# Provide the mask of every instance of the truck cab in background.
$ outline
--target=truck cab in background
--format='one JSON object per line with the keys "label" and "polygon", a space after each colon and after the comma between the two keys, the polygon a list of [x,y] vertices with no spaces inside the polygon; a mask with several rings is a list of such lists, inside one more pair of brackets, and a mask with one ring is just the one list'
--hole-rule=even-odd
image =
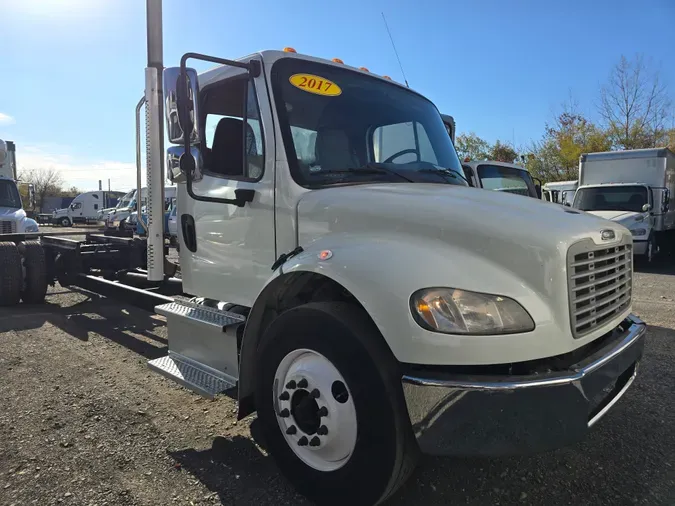
{"label": "truck cab in background", "polygon": [[114,207],[123,195],[123,192],[103,191],[87,191],[79,195],[75,198],[67,208],[55,210],[52,215],[52,222],[66,227],[78,223],[83,223],[98,222],[100,211]]}
{"label": "truck cab in background", "polygon": [[540,184],[536,183],[528,171],[522,166],[510,163],[495,161],[471,161],[465,160],[462,164],[463,174],[471,186],[479,188],[531,197],[537,199],[541,199],[541,189]]}
{"label": "truck cab in background", "polygon": [[558,181],[545,183],[542,187],[542,200],[567,206],[572,206],[572,204],[576,190],[578,187],[578,180],[574,180],[572,181]]}
{"label": "truck cab in background", "polygon": [[573,207],[623,225],[629,229],[633,237],[634,253],[651,262],[659,252],[666,249],[672,251],[675,240],[675,154],[666,148],[656,148],[610,152],[583,154],[580,159],[579,176],[579,185],[574,198]]}
{"label": "truck cab in background", "polygon": [[[25,233],[33,233],[38,232],[39,228],[35,220],[28,218],[23,206],[18,183],[16,179],[16,169],[15,146],[13,142],[9,141],[4,141],[0,139],[0,234]],[[32,184],[28,188],[28,198],[31,203],[33,199],[32,188]]]}

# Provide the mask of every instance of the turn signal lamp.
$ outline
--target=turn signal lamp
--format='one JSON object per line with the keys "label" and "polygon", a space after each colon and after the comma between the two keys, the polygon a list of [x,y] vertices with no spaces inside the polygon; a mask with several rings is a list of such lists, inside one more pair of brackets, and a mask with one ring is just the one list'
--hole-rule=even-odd
{"label": "turn signal lamp", "polygon": [[294,48],[290,47],[284,47],[283,51],[285,52],[292,53],[297,53],[297,52]]}
{"label": "turn signal lamp", "polygon": [[468,157],[465,157],[464,162],[468,162],[470,161],[470,157],[466,156]]}
{"label": "turn signal lamp", "polygon": [[338,58],[334,58],[330,61],[332,61],[336,63],[344,64],[344,61]]}

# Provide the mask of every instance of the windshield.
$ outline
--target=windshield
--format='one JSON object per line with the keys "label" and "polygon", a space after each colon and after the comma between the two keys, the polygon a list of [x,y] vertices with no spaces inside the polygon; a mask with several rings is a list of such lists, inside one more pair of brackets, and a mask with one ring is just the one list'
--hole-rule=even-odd
{"label": "windshield", "polygon": [[577,190],[574,200],[573,207],[585,211],[600,211],[604,210],[623,211],[642,212],[642,207],[649,202],[647,188],[643,186],[615,186],[613,187],[596,187],[582,188]]}
{"label": "windshield", "polygon": [[22,207],[22,205],[19,193],[15,183],[9,180],[0,180],[0,207],[14,208],[18,209]]}
{"label": "windshield", "polygon": [[439,113],[433,104],[417,94],[363,73],[309,61],[288,58],[277,61],[273,68],[273,88],[291,172],[296,182],[306,187],[319,187],[334,183],[391,182],[429,182],[467,185],[461,176],[460,163]]}
{"label": "windshield", "polygon": [[481,164],[477,170],[482,188],[538,198],[533,180],[527,170],[497,165]]}
{"label": "windshield", "polygon": [[117,209],[127,208],[131,206],[132,201],[135,195],[136,191],[135,190],[130,192],[125,195],[120,199],[115,207]]}

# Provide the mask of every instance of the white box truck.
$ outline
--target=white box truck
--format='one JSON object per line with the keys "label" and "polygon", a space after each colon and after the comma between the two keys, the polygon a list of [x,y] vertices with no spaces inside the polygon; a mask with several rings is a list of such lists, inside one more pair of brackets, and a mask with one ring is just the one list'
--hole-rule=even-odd
{"label": "white box truck", "polygon": [[[16,172],[15,144],[10,141],[4,141],[0,139],[0,234],[25,233],[29,233],[38,232],[38,225],[35,220],[28,218],[22,204]],[[32,200],[32,187],[28,187],[29,200]]]}
{"label": "white box truck", "polygon": [[644,256],[648,262],[652,261],[660,249],[672,248],[675,229],[675,154],[666,148],[655,148],[610,152],[589,153],[581,156],[579,170],[579,185],[575,195],[573,207],[626,226],[632,232],[635,254]]}
{"label": "white box truck", "polygon": [[[148,130],[148,239],[89,235],[85,241],[43,237],[50,279],[134,302],[167,317],[168,354],[149,363],[154,370],[208,398],[229,391],[238,397],[240,418],[256,412],[268,449],[289,481],[314,503],[330,505],[375,505],[387,499],[410,476],[420,451],[440,455],[499,455],[551,449],[580,441],[625,393],[636,376],[645,341],[645,324],[632,315],[632,236],[623,225],[531,198],[470,188],[462,178],[448,175],[463,170],[437,108],[427,98],[403,85],[342,63],[286,51],[261,51],[234,61],[188,52],[177,67],[164,69],[162,87],[158,82],[163,63],[153,50],[161,41],[150,36],[145,98]],[[161,106],[166,109],[167,173],[177,185],[181,291],[192,298],[167,298],[163,232]],[[378,153],[375,139],[412,122],[406,143]],[[145,259],[144,290],[123,283]],[[190,58],[220,65],[200,75],[185,65]],[[13,244],[0,247],[0,260],[15,258]],[[148,26],[162,22],[157,8]],[[414,150],[414,160],[400,158]]]}
{"label": "white box truck", "polygon": [[55,210],[52,215],[52,222],[56,224],[67,227],[77,223],[89,223],[99,221],[99,211],[115,206],[124,194],[123,192],[109,191],[90,191],[81,194],[74,198],[70,205],[67,208]]}

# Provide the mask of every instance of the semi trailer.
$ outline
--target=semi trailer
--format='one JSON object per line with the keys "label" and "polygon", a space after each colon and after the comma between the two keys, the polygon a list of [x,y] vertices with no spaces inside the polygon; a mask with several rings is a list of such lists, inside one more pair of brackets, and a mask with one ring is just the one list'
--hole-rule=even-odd
{"label": "semi trailer", "polygon": [[[644,347],[645,324],[632,314],[632,236],[625,227],[578,211],[514,195],[469,187],[442,118],[432,102],[405,86],[341,62],[300,54],[291,49],[262,51],[234,61],[187,52],[178,66],[161,70],[161,3],[148,0],[149,51],[144,104],[147,115],[148,239],[89,234],[84,241],[43,235],[40,245],[44,261],[24,259],[24,264],[43,273],[46,280],[122,298],[166,317],[169,354],[149,362],[149,368],[208,398],[226,392],[237,396],[240,418],[257,413],[267,447],[286,476],[299,492],[318,504],[377,504],[393,494],[410,475],[420,454],[486,456],[548,450],[580,441],[626,392],[637,374]],[[181,280],[171,277],[176,266],[166,260],[163,232],[163,132],[161,117],[166,117],[166,173],[177,186],[177,219]],[[0,247],[3,265],[13,265],[12,276],[19,277],[21,251],[32,236],[17,233]],[[200,75],[186,65],[191,59],[219,65]],[[410,137],[400,146],[386,142],[389,135]],[[6,303],[16,288],[0,284]],[[413,151],[414,161],[400,159]]]}

